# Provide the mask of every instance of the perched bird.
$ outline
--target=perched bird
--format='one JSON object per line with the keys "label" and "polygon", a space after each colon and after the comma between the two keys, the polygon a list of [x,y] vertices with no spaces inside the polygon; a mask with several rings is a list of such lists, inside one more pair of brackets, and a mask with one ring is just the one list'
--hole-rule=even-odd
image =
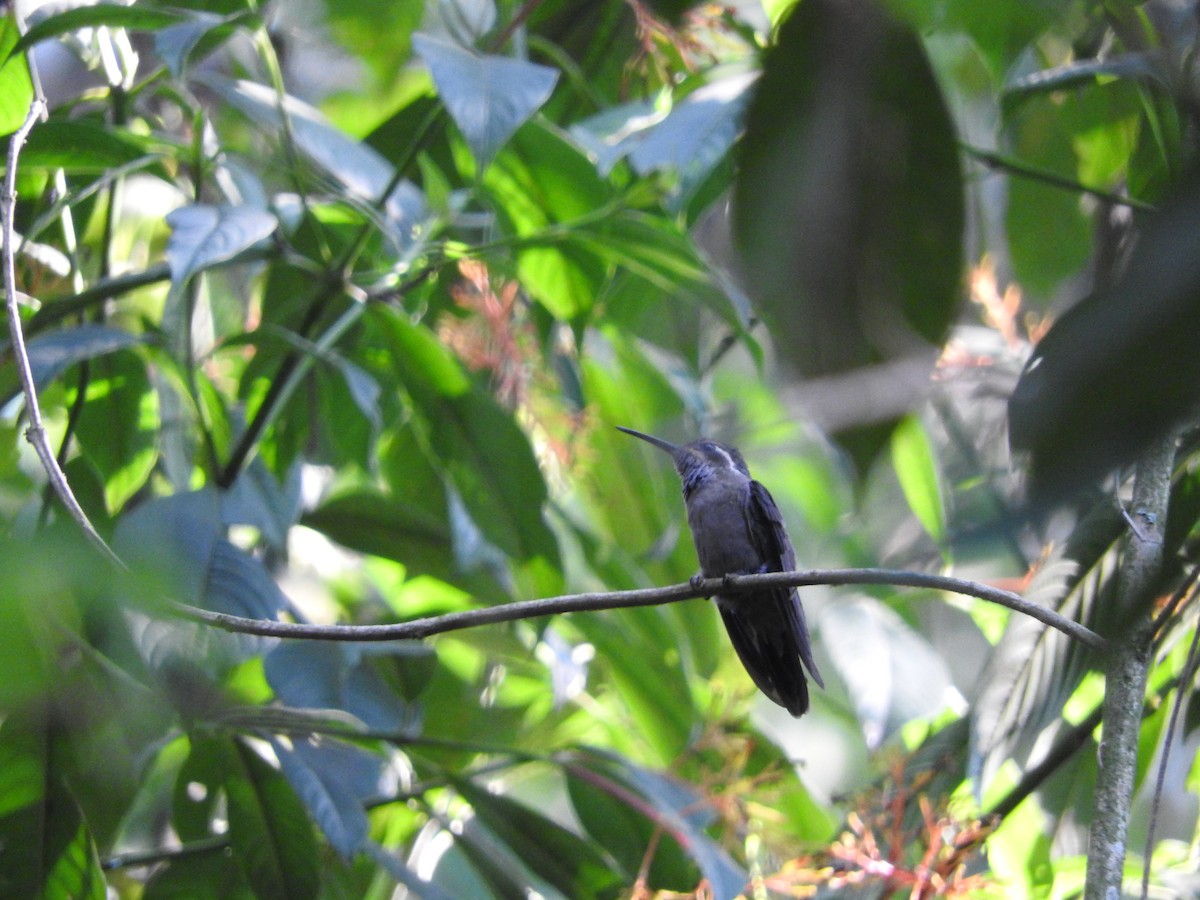
{"label": "perched bird", "polygon": [[[751,478],[744,459],[735,448],[705,439],[681,446],[619,425],[619,430],[643,440],[670,454],[680,477],[689,525],[704,577],[787,571],[796,568],[794,551],[777,505],[765,487]],[[714,598],[736,652],[753,681],[766,696],[798,718],[810,707],[805,668],[819,686],[825,687],[812,655],[804,614],[795,587],[779,587],[718,596]]]}

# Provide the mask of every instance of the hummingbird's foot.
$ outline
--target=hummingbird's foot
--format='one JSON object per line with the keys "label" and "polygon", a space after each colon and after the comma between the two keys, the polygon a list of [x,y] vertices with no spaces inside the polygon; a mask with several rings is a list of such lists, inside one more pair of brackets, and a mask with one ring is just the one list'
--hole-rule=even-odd
{"label": "hummingbird's foot", "polygon": [[697,573],[691,576],[689,580],[689,584],[692,589],[697,591],[701,590],[705,581],[707,580],[705,575],[702,573]]}

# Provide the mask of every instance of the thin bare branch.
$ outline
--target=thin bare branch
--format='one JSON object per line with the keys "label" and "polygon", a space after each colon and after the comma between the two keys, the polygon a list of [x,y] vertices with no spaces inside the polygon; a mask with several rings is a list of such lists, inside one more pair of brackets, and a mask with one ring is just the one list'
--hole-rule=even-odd
{"label": "thin bare branch", "polygon": [[17,294],[15,270],[15,231],[16,179],[18,158],[27,136],[46,108],[44,101],[39,96],[31,103],[26,119],[10,140],[3,196],[0,200],[0,242],[3,246],[3,275],[13,355],[24,393],[29,424],[25,432],[27,440],[32,444],[55,492],[71,516],[88,537],[112,563],[123,568],[121,561],[98,533],[77,501],[47,439],[23,333]]}
{"label": "thin bare branch", "polygon": [[299,639],[370,642],[420,639],[436,634],[487,624],[575,612],[657,605],[727,593],[740,593],[767,586],[797,586],[867,584],[903,586],[956,593],[999,604],[1036,619],[1093,648],[1104,649],[1107,645],[1104,639],[1081,624],[1012,593],[975,582],[946,576],[895,570],[871,569],[847,569],[839,570],[807,570],[703,579],[665,587],[612,592],[585,593],[517,602],[384,625],[313,625],[244,618],[183,605],[177,607],[185,617],[231,632]]}

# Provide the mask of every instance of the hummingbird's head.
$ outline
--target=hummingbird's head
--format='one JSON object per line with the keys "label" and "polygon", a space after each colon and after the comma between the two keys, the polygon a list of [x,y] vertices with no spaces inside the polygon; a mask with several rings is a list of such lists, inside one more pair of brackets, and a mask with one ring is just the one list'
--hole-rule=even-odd
{"label": "hummingbird's head", "polygon": [[749,471],[741,454],[733,447],[708,439],[701,439],[685,445],[676,445],[656,437],[617,425],[619,430],[645,441],[670,454],[682,482],[685,499],[697,488],[724,473],[735,473],[749,479]]}

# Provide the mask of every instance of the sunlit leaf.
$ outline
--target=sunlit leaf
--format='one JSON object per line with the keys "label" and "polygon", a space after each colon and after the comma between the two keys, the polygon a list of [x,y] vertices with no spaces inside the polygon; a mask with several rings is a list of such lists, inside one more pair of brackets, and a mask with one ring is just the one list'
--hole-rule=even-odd
{"label": "sunlit leaf", "polygon": [[178,284],[185,282],[196,273],[212,266],[227,262],[269,238],[279,224],[274,215],[266,211],[245,206],[223,206],[217,207],[197,204],[175,210],[166,217],[172,231],[167,248],[167,259],[171,269],[172,280]]}
{"label": "sunlit leaf", "polygon": [[27,62],[23,54],[11,55],[20,35],[13,15],[5,15],[0,21],[0,136],[7,135],[17,130],[26,119],[33,97],[33,88]]}
{"label": "sunlit leaf", "polygon": [[559,74],[553,69],[520,59],[481,54],[427,34],[415,34],[412,39],[413,47],[430,68],[439,95],[472,150],[480,170],[485,169],[500,148],[512,135],[549,97]]}
{"label": "sunlit leaf", "polygon": [[893,467],[910,508],[927,533],[939,543],[944,537],[945,514],[941,483],[932,446],[920,419],[910,415],[900,423],[892,434],[891,446]]}

